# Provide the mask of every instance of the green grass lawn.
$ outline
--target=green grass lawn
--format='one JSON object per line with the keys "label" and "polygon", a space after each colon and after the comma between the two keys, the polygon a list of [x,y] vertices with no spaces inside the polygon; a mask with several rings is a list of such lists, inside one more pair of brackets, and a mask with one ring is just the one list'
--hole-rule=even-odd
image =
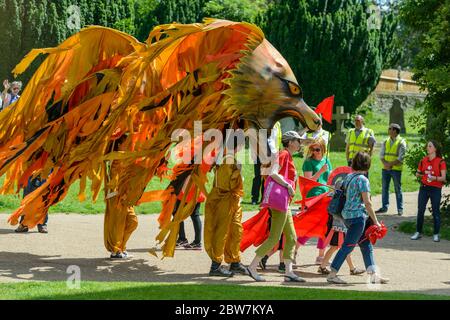
{"label": "green grass lawn", "polygon": [[[442,239],[450,240],[450,216],[441,214],[441,225],[440,234]],[[398,230],[411,235],[416,232],[416,221],[407,221],[400,224]],[[427,216],[425,218],[423,231],[424,235],[429,236],[433,236],[434,232],[433,231],[433,221],[432,217]]]}
{"label": "green grass lawn", "polygon": [[79,289],[69,289],[65,282],[26,282],[28,283],[0,284],[0,299],[39,299],[60,300],[67,299],[92,300],[96,299],[155,300],[437,300],[450,300],[449,296],[441,296],[394,292],[373,292],[326,289],[318,289],[283,287],[257,287],[233,285],[229,284],[219,285],[197,284],[172,284],[125,282],[82,282]]}

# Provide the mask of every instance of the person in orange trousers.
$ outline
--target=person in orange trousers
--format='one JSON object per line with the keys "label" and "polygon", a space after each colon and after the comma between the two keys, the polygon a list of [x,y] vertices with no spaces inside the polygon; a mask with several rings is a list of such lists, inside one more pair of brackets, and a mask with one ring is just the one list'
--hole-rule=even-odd
{"label": "person in orange trousers", "polygon": [[[105,195],[106,208],[104,222],[104,244],[107,250],[111,253],[110,258],[113,259],[126,259],[131,257],[126,250],[126,245],[131,235],[138,225],[138,220],[133,207],[127,205],[122,202],[117,192],[118,183],[121,172],[123,172],[119,161],[112,161],[112,162],[105,175]],[[113,148],[121,150],[120,141],[113,146]],[[119,146],[115,148],[115,145]]]}
{"label": "person in orange trousers", "polygon": [[[240,169],[236,163],[234,156],[230,154],[224,157],[222,164],[216,167],[214,186],[207,198],[205,209],[204,237],[205,249],[212,261],[209,275],[214,276],[229,277],[236,273],[246,274],[246,268],[241,264],[240,249],[240,244],[243,232],[242,221],[242,210],[240,202],[243,195],[243,184]],[[229,270],[220,264],[224,261],[230,265]]]}

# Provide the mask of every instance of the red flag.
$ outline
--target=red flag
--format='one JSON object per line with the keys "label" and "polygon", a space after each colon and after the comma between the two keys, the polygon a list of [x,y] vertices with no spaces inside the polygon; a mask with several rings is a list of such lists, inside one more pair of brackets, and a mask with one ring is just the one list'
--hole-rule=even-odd
{"label": "red flag", "polygon": [[332,124],[332,113],[334,102],[334,95],[324,99],[317,107],[314,111],[318,114],[322,114],[323,119],[325,119],[328,123]]}
{"label": "red flag", "polygon": [[330,198],[327,193],[308,199],[307,203],[308,205],[311,199],[314,202],[305,210],[293,217],[294,225],[296,232],[297,237],[317,237],[324,238],[327,230],[328,216],[328,212],[327,210],[331,197]]}
{"label": "red flag", "polygon": [[306,200],[307,200],[307,195],[310,190],[315,187],[322,186],[327,186],[302,176],[299,176],[298,183],[299,181],[300,190],[302,197],[301,203],[302,205],[302,209],[304,208]]}
{"label": "red flag", "polygon": [[240,251],[243,252],[252,245],[256,247],[266,240],[269,234],[269,227],[268,222],[270,217],[269,208],[262,208],[255,216],[242,223],[243,228],[243,232],[240,245]]}

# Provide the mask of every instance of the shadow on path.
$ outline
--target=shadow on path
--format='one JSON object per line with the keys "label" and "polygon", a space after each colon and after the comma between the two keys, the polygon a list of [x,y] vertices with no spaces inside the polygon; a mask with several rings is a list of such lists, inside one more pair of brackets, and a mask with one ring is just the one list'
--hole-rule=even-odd
{"label": "shadow on path", "polygon": [[[113,282],[118,281],[171,283],[180,282],[203,282],[211,284],[222,284],[228,280],[227,278],[216,278],[208,277],[207,273],[188,273],[184,274],[170,273],[164,271],[155,266],[149,265],[148,261],[143,259],[134,259],[118,261],[114,261],[107,258],[82,258],[62,259],[58,256],[37,255],[26,253],[0,252],[0,277],[8,278],[17,280],[42,281],[66,281],[73,273],[67,272],[69,266],[78,266],[81,271],[81,281],[88,281]],[[240,284],[254,282],[246,276],[242,276],[242,281],[233,279],[233,284]]]}

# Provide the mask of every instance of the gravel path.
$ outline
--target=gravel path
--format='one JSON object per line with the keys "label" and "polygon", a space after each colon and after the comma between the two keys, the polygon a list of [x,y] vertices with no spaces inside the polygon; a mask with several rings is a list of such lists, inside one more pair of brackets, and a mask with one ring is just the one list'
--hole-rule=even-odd
{"label": "gravel path", "polygon": [[[138,228],[130,240],[128,247],[134,258],[127,261],[109,261],[103,245],[103,215],[51,214],[49,225],[49,234],[39,234],[35,229],[26,234],[16,234],[13,227],[6,223],[8,215],[0,213],[0,282],[35,281],[64,281],[68,279],[67,268],[72,265],[80,266],[82,280],[97,281],[125,281],[187,283],[227,283],[256,286],[291,286],[315,288],[339,288],[345,290],[373,290],[414,292],[428,294],[450,295],[450,241],[443,240],[439,243],[434,243],[430,237],[425,237],[418,241],[409,241],[409,236],[396,231],[396,225],[403,221],[414,219],[416,213],[417,193],[404,193],[405,215],[401,217],[396,216],[394,195],[391,193],[391,211],[379,217],[389,226],[389,234],[375,247],[375,258],[384,276],[389,277],[392,281],[387,285],[370,285],[366,283],[366,276],[348,276],[348,268],[345,263],[340,273],[349,284],[342,286],[327,284],[325,277],[316,273],[318,267],[313,264],[317,253],[314,239],[299,251],[297,274],[308,279],[306,284],[282,284],[283,279],[277,271],[278,257],[274,256],[268,262],[269,270],[263,274],[268,282],[262,284],[253,282],[248,276],[238,276],[228,279],[207,277],[210,262],[206,253],[202,251],[177,250],[174,258],[158,259],[148,254],[148,248],[154,245],[154,239],[158,231],[157,222],[157,215],[140,215]],[[255,249],[250,248],[242,256],[243,263],[250,263]],[[361,253],[356,249],[353,255],[356,266],[363,267]],[[189,218],[186,224],[186,230],[189,240],[193,239],[193,228]],[[374,198],[374,209],[379,208],[382,197],[378,196]],[[244,218],[252,217],[252,213],[244,213]],[[450,189],[445,189],[444,193],[448,194]]]}

